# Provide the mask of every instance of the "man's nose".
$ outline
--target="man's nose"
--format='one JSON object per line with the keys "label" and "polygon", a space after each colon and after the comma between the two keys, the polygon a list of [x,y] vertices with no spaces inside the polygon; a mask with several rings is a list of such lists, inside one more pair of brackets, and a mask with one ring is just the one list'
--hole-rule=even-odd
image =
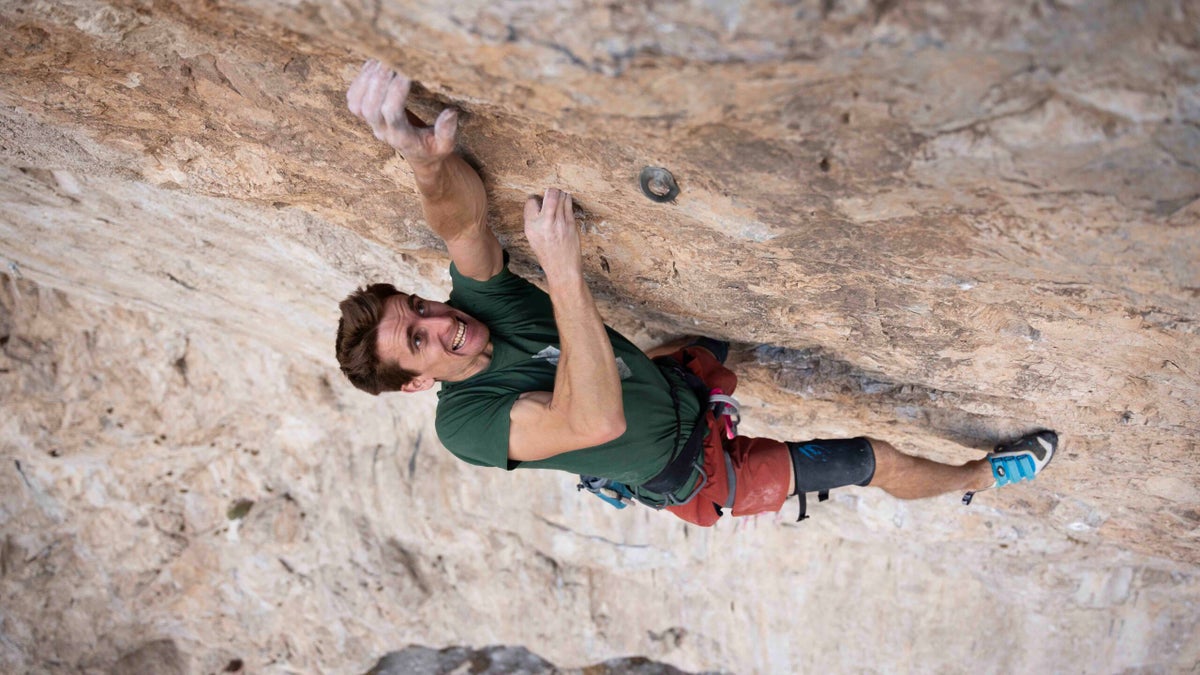
{"label": "man's nose", "polygon": [[448,315],[436,315],[430,316],[422,317],[421,321],[428,331],[438,334],[448,329],[450,325],[455,323],[454,317]]}

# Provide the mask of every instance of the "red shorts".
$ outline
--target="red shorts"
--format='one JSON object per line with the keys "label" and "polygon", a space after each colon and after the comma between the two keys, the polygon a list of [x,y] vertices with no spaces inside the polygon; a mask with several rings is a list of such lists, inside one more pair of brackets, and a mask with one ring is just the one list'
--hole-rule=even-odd
{"label": "red shorts", "polygon": [[[708,478],[705,484],[691,501],[683,505],[665,508],[687,522],[702,526],[713,526],[720,516],[718,509],[727,503],[730,485],[728,469],[732,468],[735,480],[732,512],[735,517],[779,511],[788,497],[788,491],[793,471],[790,451],[785,443],[771,439],[737,436],[731,440],[725,438],[723,424],[709,412],[704,416],[709,426],[709,433],[705,441],[703,466]],[[708,350],[698,347],[690,347],[671,355],[698,376],[710,388],[720,388],[727,395],[732,394],[737,385],[737,376],[721,364]]]}

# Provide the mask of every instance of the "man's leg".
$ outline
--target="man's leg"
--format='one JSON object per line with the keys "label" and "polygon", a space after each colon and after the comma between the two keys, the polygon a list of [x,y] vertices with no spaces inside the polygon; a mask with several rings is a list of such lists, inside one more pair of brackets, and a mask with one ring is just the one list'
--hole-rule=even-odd
{"label": "man's leg", "polygon": [[820,493],[839,487],[851,485],[878,487],[900,499],[920,499],[951,492],[965,492],[963,503],[968,504],[975,491],[1030,480],[1049,464],[1057,447],[1058,439],[1056,432],[1043,429],[998,446],[987,457],[960,465],[949,465],[903,453],[887,442],[863,437],[852,439],[816,439],[811,441],[786,444],[791,454],[793,476],[789,492]]}
{"label": "man's leg", "polygon": [[[786,443],[771,439],[739,436],[727,441],[720,440],[720,431],[715,425],[705,447],[704,469],[709,479],[696,497],[685,505],[666,508],[684,521],[711,527],[718,519],[722,509],[732,506],[733,516],[745,516],[781,510],[789,495],[795,494],[797,485],[806,493],[820,493],[848,485],[879,487],[900,499],[918,499],[950,492],[979,490],[993,485],[995,476],[987,458],[955,466],[901,453],[887,442],[867,438],[824,440]],[[1021,449],[1023,441],[1034,442],[1039,435],[1029,435],[1010,445]],[[1030,476],[1048,461],[1048,454],[1035,466],[1023,473]],[[1022,470],[1009,471],[1016,481]],[[1057,443],[1050,433],[1049,444]]]}
{"label": "man's leg", "polygon": [[797,486],[802,492],[819,492],[850,485],[879,487],[895,497],[906,499],[919,499],[947,493],[984,489],[994,483],[991,469],[987,459],[975,460],[962,465],[949,465],[902,453],[885,441],[860,437],[853,439],[821,439],[787,444],[791,454],[793,474],[788,494],[795,494]]}
{"label": "man's leg", "polygon": [[923,458],[904,454],[887,442],[872,438],[868,439],[874,451],[876,467],[869,486],[879,487],[894,496],[903,499],[917,499],[935,496],[949,492],[960,492],[984,489],[993,484],[993,474],[987,459],[974,460],[961,465],[948,465]]}

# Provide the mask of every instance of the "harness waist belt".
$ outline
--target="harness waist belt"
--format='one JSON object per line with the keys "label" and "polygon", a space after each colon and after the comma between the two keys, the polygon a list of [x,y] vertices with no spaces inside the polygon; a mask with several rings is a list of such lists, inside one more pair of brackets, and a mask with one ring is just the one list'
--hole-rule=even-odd
{"label": "harness waist belt", "polygon": [[[702,457],[705,435],[708,425],[706,420],[708,393],[707,387],[701,379],[677,361],[669,357],[660,357],[654,361],[664,369],[674,373],[695,395],[700,404],[700,414],[690,434],[676,455],[659,474],[637,487],[636,492],[642,489],[666,496],[668,504],[686,503],[704,484],[707,478],[704,474]],[[681,420],[679,416],[680,401],[676,383],[672,382],[671,391],[676,413],[677,439],[681,436]],[[674,493],[682,488],[698,470],[701,475],[691,494],[681,498]]]}
{"label": "harness waist belt", "polygon": [[683,447],[679,452],[660,473],[639,486],[642,489],[661,494],[672,494],[683,486],[694,473],[696,463],[702,452],[706,428],[703,418],[697,422]]}

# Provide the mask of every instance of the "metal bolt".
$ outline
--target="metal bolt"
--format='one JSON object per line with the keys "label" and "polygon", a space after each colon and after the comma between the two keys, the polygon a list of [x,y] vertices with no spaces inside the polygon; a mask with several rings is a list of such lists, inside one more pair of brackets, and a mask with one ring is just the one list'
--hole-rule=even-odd
{"label": "metal bolt", "polygon": [[663,203],[673,201],[679,194],[679,188],[672,174],[666,169],[659,167],[647,166],[640,173],[639,180],[643,193],[652,201]]}

